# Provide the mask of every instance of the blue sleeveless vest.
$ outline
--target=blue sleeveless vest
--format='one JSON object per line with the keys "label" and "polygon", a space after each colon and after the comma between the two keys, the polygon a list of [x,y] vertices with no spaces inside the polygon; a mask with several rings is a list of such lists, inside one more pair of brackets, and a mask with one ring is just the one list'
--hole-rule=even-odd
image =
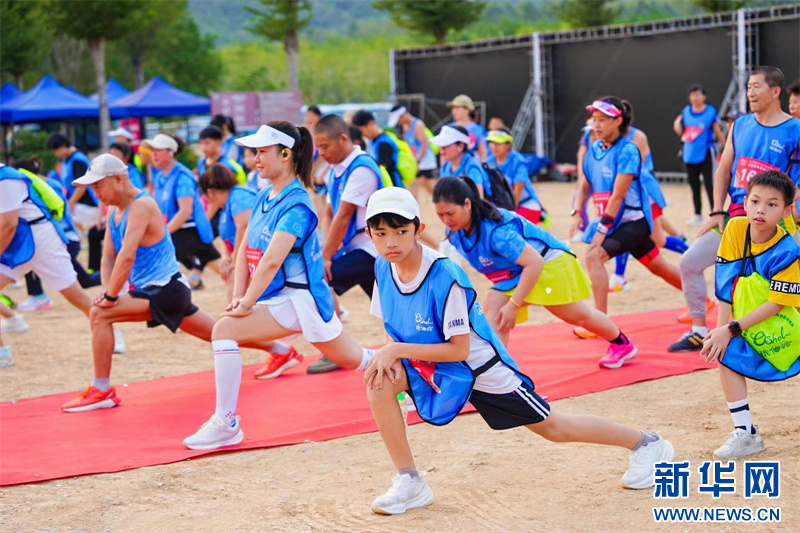
{"label": "blue sleeveless vest", "polygon": [[682,157],[685,164],[695,164],[702,163],[707,157],[708,150],[713,148],[713,125],[716,121],[717,115],[716,109],[712,105],[707,105],[703,112],[695,114],[692,110],[691,105],[686,105],[682,111],[682,120],[684,129],[684,133],[682,137],[683,143]]}
{"label": "blue sleeveless vest", "polygon": [[306,209],[313,215],[314,227],[308,229],[308,235],[303,242],[299,238],[289,253],[300,255],[306,268],[307,283],[301,284],[287,281],[283,264],[276,275],[257,301],[267,300],[286,287],[309,290],[316,304],[319,314],[327,323],[334,316],[334,303],[330,289],[326,282],[321,250],[316,234],[317,219],[309,197],[299,180],[295,179],[270,201],[269,196],[272,191],[271,185],[262,190],[256,197],[249,224],[247,237],[248,253],[252,250],[260,251],[261,256],[267,250],[278,222],[283,215],[293,208],[301,207]]}
{"label": "blue sleeveless vest", "polygon": [[231,207],[233,203],[233,195],[244,195],[249,197],[249,202],[252,206],[256,196],[256,192],[251,189],[236,185],[229,192],[228,199],[224,208],[220,213],[219,226],[219,235],[230,252],[232,252],[236,237],[236,228]]}
{"label": "blue sleeveless vest", "polygon": [[640,159],[638,171],[634,175],[623,202],[619,209],[609,233],[617,229],[621,223],[623,214],[626,209],[641,210],[651,230],[653,226],[652,215],[648,196],[641,179],[641,160],[638,148],[628,138],[621,137],[605,151],[600,148],[602,140],[596,140],[589,148],[584,161],[584,172],[592,188],[592,195],[595,200],[595,204],[603,203],[603,208],[613,192],[614,185],[618,172],[618,161],[622,148],[627,145],[632,146]]}
{"label": "blue sleeveless vest", "polygon": [[470,242],[463,229],[456,232],[448,232],[448,239],[467,260],[470,265],[494,283],[492,288],[501,291],[511,290],[517,286],[523,267],[517,263],[497,254],[492,247],[495,238],[494,233],[498,228],[510,225],[518,233],[543,257],[551,249],[560,250],[573,255],[569,248],[547,232],[515,213],[502,209],[498,209],[502,216],[502,221],[498,222],[485,218],[480,221],[480,228],[477,242]]}
{"label": "blue sleeveless vest", "polygon": [[[381,171],[377,163],[373,158],[366,154],[360,154],[353,160],[342,175],[337,178],[334,174],[334,170],[331,168],[329,181],[328,185],[332,210],[334,217],[338,211],[341,197],[350,176],[355,169],[361,167],[366,167],[375,174],[377,189],[382,189]],[[357,228],[357,213],[354,213],[348,225],[343,241],[342,246],[332,259],[337,259],[344,254],[348,244],[355,236],[364,231],[365,227]]]}
{"label": "blue sleeveless vest", "polygon": [[472,370],[465,362],[436,362],[433,380],[442,392],[438,394],[405,357],[401,360],[407,372],[410,391],[420,417],[427,422],[436,425],[446,425],[459,413],[469,399],[477,376],[490,369],[496,364],[505,364],[515,371],[518,376],[533,387],[533,382],[521,372],[489,324],[480,305],[476,301],[477,295],[466,274],[449,259],[441,258],[434,262],[419,288],[411,294],[401,294],[392,277],[390,263],[380,256],[375,263],[375,273],[385,330],[398,343],[427,344],[444,344],[443,325],[446,300],[453,285],[457,284],[466,291],[469,314],[470,327],[480,337],[491,344],[496,355],[480,368]]}
{"label": "blue sleeveless vest", "polygon": [[[744,214],[743,204],[747,185],[752,177],[763,170],[776,169],[787,173],[797,184],[800,179],[800,153],[796,153],[800,139],[800,119],[791,118],[779,125],[771,127],[763,126],[756,121],[755,114],[751,113],[736,120],[733,126],[732,143],[734,151],[734,158],[731,170],[731,179],[729,188],[730,202],[729,212],[732,216]],[[792,165],[792,153],[795,161]]]}
{"label": "blue sleeveless vest", "polygon": [[[154,283],[167,281],[174,275],[179,272],[179,265],[175,256],[175,250],[169,233],[164,223],[165,233],[161,241],[149,246],[139,246],[136,251],[134,262],[129,275],[129,283],[135,288],[140,289]],[[126,228],[129,205],[122,214],[119,224],[115,223],[117,208],[113,209],[109,215],[109,228],[114,246],[117,253],[121,250]],[[133,201],[148,195],[144,192],[140,192]]]}
{"label": "blue sleeveless vest", "polygon": [[39,223],[52,223],[65,245],[68,240],[58,223],[53,219],[50,211],[39,194],[35,190],[29,178],[24,174],[9,166],[2,166],[0,170],[0,180],[11,179],[16,179],[24,181],[28,190],[28,198],[42,211],[42,217],[31,221],[26,220],[20,217],[14,234],[10,243],[0,257],[0,262],[10,268],[14,268],[31,260],[35,252],[35,244],[33,234],[30,226]]}
{"label": "blue sleeveless vest", "polygon": [[[667,204],[659,183],[653,173],[654,167],[651,150],[645,158],[642,166],[641,179],[643,185],[648,195],[657,205],[663,209]],[[626,138],[632,142],[637,128],[631,127]]]}
{"label": "blue sleeveless vest", "polygon": [[[491,184],[488,175],[478,160],[468,152],[465,151],[457,169],[453,169],[451,163],[447,160],[442,166],[440,172],[440,177],[461,176],[469,176],[478,185],[482,185],[486,196],[492,196]],[[479,174],[480,178],[476,179]]]}
{"label": "blue sleeveless vest", "polygon": [[206,244],[212,243],[214,237],[211,225],[204,211],[195,179],[190,170],[180,162],[176,162],[166,177],[160,169],[156,169],[153,178],[153,182],[155,199],[162,213],[166,216],[166,220],[170,221],[177,213],[179,209],[176,196],[179,174],[187,174],[195,185],[192,213],[186,222],[194,222],[201,241]]}
{"label": "blue sleeveless vest", "polygon": [[[62,164],[62,173],[61,178],[63,185],[66,189],[67,194],[67,198],[71,198],[75,190],[75,186],[71,182],[83,176],[74,176],[72,164],[77,161],[82,162],[88,167],[90,166],[90,161],[86,155],[79,151],[76,151],[71,154],[69,158],[61,160]],[[92,205],[97,206],[98,202],[96,197],[91,187],[87,185],[85,194],[88,194]]]}

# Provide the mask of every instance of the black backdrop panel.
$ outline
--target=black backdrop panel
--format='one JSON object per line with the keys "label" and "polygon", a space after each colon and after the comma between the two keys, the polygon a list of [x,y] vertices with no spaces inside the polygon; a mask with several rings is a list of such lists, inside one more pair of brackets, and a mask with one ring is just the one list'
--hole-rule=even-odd
{"label": "black backdrop panel", "polygon": [[680,146],[680,140],[672,130],[673,121],[688,102],[686,91],[689,85],[701,82],[708,92],[708,102],[719,109],[732,75],[730,51],[731,47],[731,30],[720,28],[653,36],[555,45],[553,50],[556,151],[556,161],[575,161],[577,145],[587,114],[583,108],[598,96],[613,95],[630,100],[635,109],[635,125],[644,131],[648,136],[657,171],[683,171],[683,165],[676,156]]}
{"label": "black backdrop panel", "polygon": [[[776,21],[759,24],[759,52],[761,64],[778,67],[783,71],[787,85],[793,81],[800,79],[800,19]],[[788,112],[788,94],[785,90],[782,99],[783,109]]]}
{"label": "black backdrop panel", "polygon": [[[511,127],[531,79],[531,61],[530,46],[519,48],[449,56],[418,58],[397,58],[398,75],[399,85],[397,89],[398,94],[424,93],[427,99],[439,99],[445,102],[462,93],[468,94],[474,101],[485,101],[487,109],[486,119],[492,116],[500,116]],[[428,103],[440,118],[450,114],[443,104],[432,104],[429,100]],[[435,122],[426,116],[426,121],[431,128]]]}

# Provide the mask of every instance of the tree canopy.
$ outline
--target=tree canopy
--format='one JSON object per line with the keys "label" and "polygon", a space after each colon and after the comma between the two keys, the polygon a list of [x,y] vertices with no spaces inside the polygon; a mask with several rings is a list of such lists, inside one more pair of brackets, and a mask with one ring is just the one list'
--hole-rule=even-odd
{"label": "tree canopy", "polygon": [[479,0],[438,1],[420,0],[373,0],[372,5],[377,9],[388,12],[394,24],[421,34],[432,36],[436,43],[444,43],[447,37],[448,32],[452,30],[457,31],[463,29],[479,20],[487,8],[487,4]]}

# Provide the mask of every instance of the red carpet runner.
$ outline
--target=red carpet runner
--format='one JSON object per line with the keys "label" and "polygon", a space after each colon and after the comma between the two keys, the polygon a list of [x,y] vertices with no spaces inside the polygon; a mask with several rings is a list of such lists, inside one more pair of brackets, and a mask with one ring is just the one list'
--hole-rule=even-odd
{"label": "red carpet runner", "polygon": [[[71,414],[60,413],[59,405],[75,396],[73,392],[0,404],[0,485],[5,486],[81,475],[113,472],[179,461],[209,453],[184,449],[182,439],[195,432],[214,410],[214,372],[204,372],[131,384],[117,389],[122,405],[113,409]],[[601,340],[579,340],[571,334],[571,326],[562,323],[516,328],[512,335],[511,352],[523,371],[534,379],[537,391],[551,401],[707,368],[697,354],[668,354],[664,349],[687,328],[675,322],[676,309],[617,317],[617,322],[639,347],[638,357],[618,370],[601,370],[596,361],[605,353],[606,343]],[[231,450],[250,449],[319,441],[376,431],[359,372],[339,371],[319,376],[305,374],[306,362],[276,380],[256,381],[252,376],[257,367],[245,367],[239,405],[245,440]],[[419,422],[415,414],[409,416],[409,423]]]}

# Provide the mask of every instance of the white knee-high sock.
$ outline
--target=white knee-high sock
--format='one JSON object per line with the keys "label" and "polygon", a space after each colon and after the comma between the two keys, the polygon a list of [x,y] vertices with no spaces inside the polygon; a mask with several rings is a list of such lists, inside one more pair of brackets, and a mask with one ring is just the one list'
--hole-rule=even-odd
{"label": "white knee-high sock", "polygon": [[238,342],[233,340],[217,340],[212,342],[214,358],[216,389],[216,415],[225,422],[232,425],[235,423],[237,400],[241,381],[242,367]]}

